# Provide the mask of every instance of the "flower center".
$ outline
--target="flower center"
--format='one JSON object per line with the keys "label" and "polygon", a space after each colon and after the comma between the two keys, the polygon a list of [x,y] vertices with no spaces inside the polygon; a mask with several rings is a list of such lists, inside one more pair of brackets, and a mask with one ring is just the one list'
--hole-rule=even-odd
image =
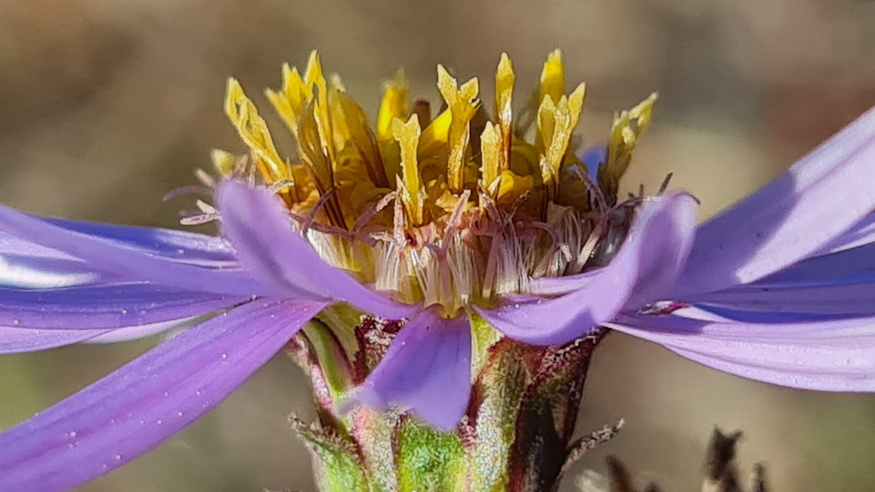
{"label": "flower center", "polygon": [[603,264],[613,253],[608,209],[615,205],[619,178],[627,168],[638,137],[650,120],[655,95],[615,118],[607,150],[593,180],[586,165],[575,155],[572,138],[584,101],[584,84],[565,94],[565,73],[559,50],[548,55],[538,85],[517,119],[512,108],[514,73],[510,59],[502,54],[495,77],[494,117],[489,116],[478,98],[479,84],[475,77],[461,85],[439,64],[437,85],[446,107],[434,116],[426,102],[411,103],[402,71],[386,87],[374,127],[370,125],[363,109],[347,94],[337,75],[326,81],[318,55],[313,52],[303,75],[284,65],[282,88],[265,94],[296,140],[296,159],[281,159],[266,125],[235,79],[229,81],[225,110],[251,152],[244,162],[222,151],[214,152],[214,163],[224,177],[236,174],[258,177],[284,200],[294,226],[327,262],[344,269],[376,290],[389,291],[401,301],[440,305],[448,316],[472,303],[489,308],[502,295],[526,292],[530,278],[569,275]]}

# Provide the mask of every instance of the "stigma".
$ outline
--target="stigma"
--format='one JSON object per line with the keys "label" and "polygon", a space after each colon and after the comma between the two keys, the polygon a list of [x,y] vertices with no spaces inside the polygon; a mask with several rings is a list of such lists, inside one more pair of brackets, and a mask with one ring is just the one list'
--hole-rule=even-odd
{"label": "stigma", "polygon": [[213,163],[223,177],[241,177],[262,182],[288,206],[290,226],[306,238],[325,261],[347,272],[372,289],[382,291],[403,302],[439,306],[444,316],[453,316],[470,306],[493,307],[502,296],[527,293],[531,278],[573,275],[606,264],[624,236],[635,201],[617,205],[618,181],[629,165],[637,140],[650,121],[655,95],[615,117],[601,162],[583,162],[578,156],[574,133],[585,102],[585,84],[578,84],[568,93],[561,53],[558,49],[549,54],[534,89],[515,106],[515,76],[511,59],[502,53],[494,80],[494,101],[483,103],[477,77],[460,83],[441,64],[436,69],[442,109],[433,114],[429,102],[411,100],[403,70],[386,84],[374,124],[335,75],[326,77],[318,54],[313,51],[303,73],[284,65],[282,87],[264,93],[295,142],[294,156],[284,157],[278,152],[266,123],[236,80],[229,80],[224,110],[249,150],[242,159],[221,150],[213,153]]}

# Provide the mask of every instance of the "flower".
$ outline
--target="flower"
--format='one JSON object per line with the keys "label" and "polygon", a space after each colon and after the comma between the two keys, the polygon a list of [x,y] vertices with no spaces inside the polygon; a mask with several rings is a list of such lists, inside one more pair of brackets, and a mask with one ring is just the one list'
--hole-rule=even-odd
{"label": "flower", "polygon": [[472,351],[471,320],[484,321],[509,338],[535,345],[563,344],[606,326],[652,340],[694,360],[730,373],[789,386],[836,391],[875,390],[872,215],[875,201],[868,179],[875,166],[875,111],[868,112],[758,192],[697,228],[695,199],[687,193],[663,191],[617,203],[617,188],[638,138],[649,123],[654,96],[616,117],[607,148],[587,164],[575,156],[572,135],[585,98],[583,84],[566,96],[564,71],[558,50],[549,56],[531,103],[515,123],[511,107],[514,78],[511,61],[503,55],[496,76],[496,121],[490,121],[479,103],[477,78],[460,85],[439,65],[437,83],[447,107],[433,118],[426,102],[410,104],[402,74],[387,86],[374,130],[337,78],[327,81],[314,53],[303,76],[285,66],[283,88],[266,94],[296,140],[299,161],[291,164],[279,155],[263,120],[235,80],[230,81],[225,110],[251,152],[245,160],[217,150],[213,158],[222,178],[215,186],[215,207],[200,202],[203,213],[186,221],[221,220],[221,236],[34,217],[8,208],[0,208],[0,275],[0,350],[6,353],[43,349],[72,343],[122,341],[185,326],[184,330],[103,379],[0,435],[0,489],[58,490],[73,487],[123,464],[175,433],[224,398],[288,342],[311,319],[338,303],[384,319],[407,320],[378,366],[347,398],[347,405],[402,406],[440,429],[454,428],[465,409],[471,389]]}

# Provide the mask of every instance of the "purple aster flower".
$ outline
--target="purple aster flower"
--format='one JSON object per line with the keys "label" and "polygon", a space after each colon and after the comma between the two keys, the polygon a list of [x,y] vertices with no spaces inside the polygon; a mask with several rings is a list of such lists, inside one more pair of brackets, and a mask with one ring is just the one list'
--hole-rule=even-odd
{"label": "purple aster flower", "polygon": [[215,207],[201,204],[204,214],[193,221],[220,219],[220,236],[43,218],[0,208],[0,350],[8,354],[76,343],[122,341],[184,327],[155,348],[101,380],[0,435],[0,490],[59,490],[77,486],[147,451],[215,406],[279,350],[312,318],[340,303],[374,317],[406,321],[376,369],[346,397],[345,405],[400,406],[442,430],[457,426],[471,393],[472,349],[471,319],[483,320],[505,336],[532,345],[564,344],[605,326],[645,338],[721,371],[788,386],[831,391],[875,391],[875,307],[872,212],[875,198],[868,180],[875,167],[875,111],[870,111],[794,165],[787,173],[711,220],[696,227],[696,200],[687,193],[666,191],[617,203],[617,184],[649,119],[653,98],[618,116],[594,180],[568,146],[583,103],[583,85],[566,96],[563,65],[557,50],[546,62],[533,108],[535,142],[525,142],[526,127],[511,126],[512,66],[503,56],[496,76],[496,122],[481,123],[477,79],[460,85],[440,66],[438,86],[448,108],[433,118],[422,104],[411,107],[401,78],[388,86],[374,130],[338,82],[328,84],[314,55],[304,76],[285,68],[283,89],[267,94],[299,144],[297,163],[280,158],[256,109],[232,80],[225,109],[251,152],[241,161],[220,152],[213,157],[222,178],[215,186]]}

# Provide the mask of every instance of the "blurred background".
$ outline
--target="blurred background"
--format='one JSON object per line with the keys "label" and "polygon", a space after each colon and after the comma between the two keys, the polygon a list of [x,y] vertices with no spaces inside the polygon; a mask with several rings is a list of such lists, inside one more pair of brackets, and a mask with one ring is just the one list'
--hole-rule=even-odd
{"label": "blurred background", "polygon": [[[221,111],[226,77],[237,76],[267,116],[270,112],[260,90],[280,85],[280,63],[303,66],[310,49],[319,48],[328,71],[340,73],[349,92],[374,116],[382,82],[404,65],[415,94],[439,102],[434,84],[436,62],[453,68],[459,77],[480,76],[486,102],[491,100],[491,75],[503,50],[516,62],[518,102],[536,80],[545,55],[556,46],[563,48],[569,83],[588,82],[587,108],[579,128],[588,144],[605,140],[613,111],[630,107],[655,90],[661,94],[654,123],[643,141],[625,185],[656,187],[667,172],[674,171],[674,185],[692,190],[702,201],[702,219],[752,191],[875,102],[875,2],[860,0],[684,0],[408,1],[199,0],[0,0],[0,202],[31,212],[81,219],[176,227],[178,209],[190,207],[188,200],[160,201],[166,191],[193,182],[193,168],[208,167],[210,148],[244,151]],[[739,460],[743,474],[762,461],[774,491],[875,491],[875,396],[808,392],[770,386],[711,371],[648,343],[613,333],[597,353],[579,425],[585,433],[625,416],[628,425],[616,440],[582,458],[572,474],[604,473],[607,452],[623,458],[641,481],[655,480],[667,491],[699,490],[706,443],[713,426],[744,431]],[[183,432],[141,458],[81,488],[85,491],[257,491],[263,488],[313,490],[308,457],[286,423],[289,412],[312,417],[306,380],[290,361],[279,355],[224,403]],[[97,379],[156,344],[154,339],[115,346],[76,346],[32,354],[0,357],[0,428],[6,428]],[[563,490],[574,490],[579,480],[569,476]]]}

